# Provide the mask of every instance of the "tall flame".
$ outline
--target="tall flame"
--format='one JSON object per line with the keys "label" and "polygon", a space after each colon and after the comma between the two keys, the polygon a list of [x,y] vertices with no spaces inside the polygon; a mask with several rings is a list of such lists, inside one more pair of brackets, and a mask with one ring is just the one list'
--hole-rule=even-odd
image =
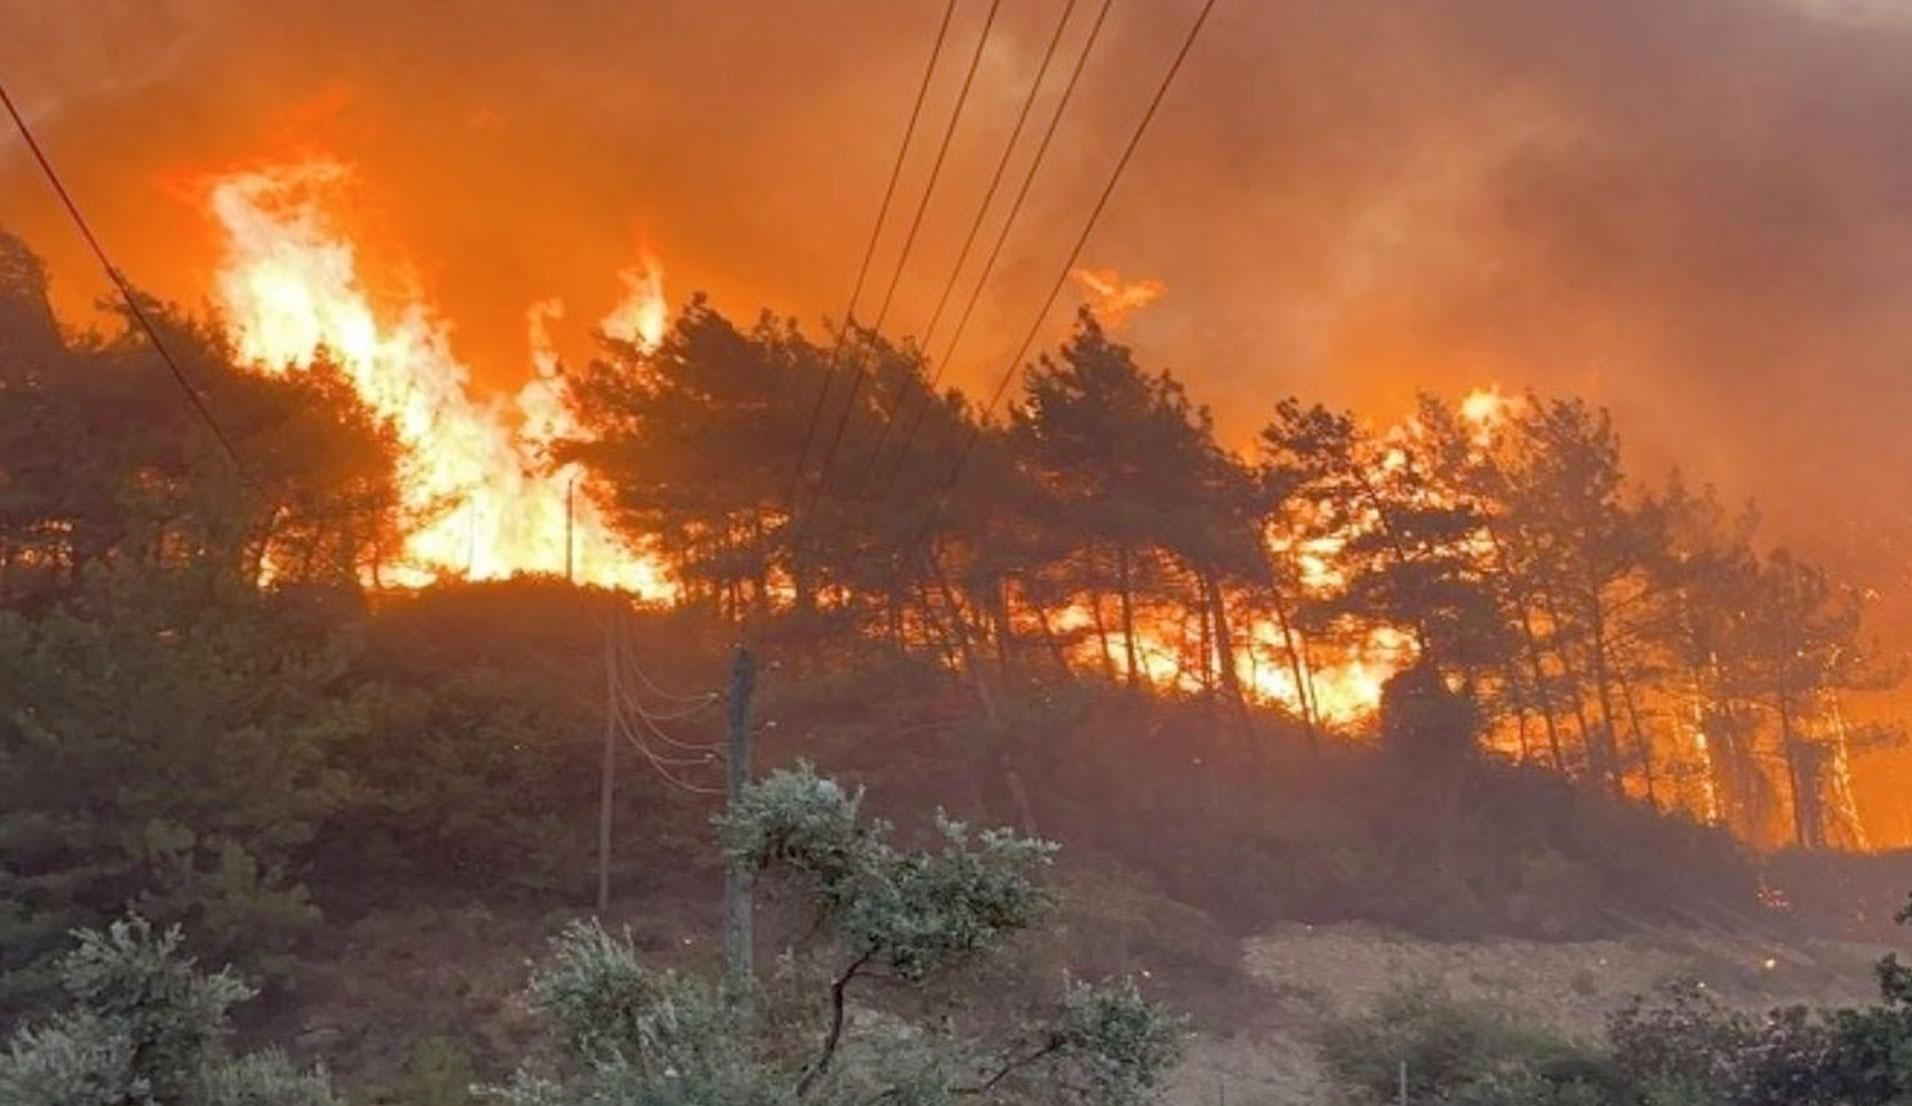
{"label": "tall flame", "polygon": [[646,254],[639,265],[623,269],[618,275],[626,287],[625,297],[600,323],[600,330],[609,337],[634,344],[642,348],[653,348],[662,341],[668,321],[668,307],[663,293],[662,270],[656,258]]}
{"label": "tall flame", "polygon": [[[452,351],[449,325],[416,300],[388,319],[375,312],[359,277],[355,245],[328,225],[320,199],[346,172],[337,163],[318,161],[293,166],[233,173],[215,179],[209,193],[210,210],[227,237],[214,291],[238,353],[267,372],[282,373],[310,366],[325,350],[353,382],[363,402],[392,425],[402,448],[403,506],[414,521],[396,579],[420,584],[447,574],[483,580],[527,572],[572,573],[576,579],[657,596],[669,590],[655,563],[624,548],[592,504],[571,494],[576,466],[553,468],[543,458],[543,446],[572,430],[545,324],[563,311],[556,301],[538,305],[528,315],[535,373],[514,402],[479,402],[469,393],[470,372]],[[645,319],[664,317],[660,271],[649,261]],[[644,343],[661,334],[661,325],[629,332]]]}

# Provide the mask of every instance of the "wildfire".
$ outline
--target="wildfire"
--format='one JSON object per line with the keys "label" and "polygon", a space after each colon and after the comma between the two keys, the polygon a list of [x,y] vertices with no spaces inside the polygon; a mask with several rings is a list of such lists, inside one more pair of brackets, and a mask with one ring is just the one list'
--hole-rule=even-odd
{"label": "wildfire", "polygon": [[[419,299],[383,316],[374,308],[359,274],[356,245],[327,219],[324,200],[347,171],[337,163],[320,162],[227,174],[212,181],[208,207],[227,239],[214,290],[236,352],[266,373],[294,372],[327,355],[350,377],[364,402],[392,424],[403,449],[404,506],[412,521],[402,559],[390,579],[418,586],[447,575],[489,580],[526,572],[572,573],[577,580],[664,597],[670,590],[656,564],[621,545],[594,504],[571,495],[578,466],[551,466],[548,447],[578,430],[564,401],[562,372],[551,329],[567,312],[561,299],[533,303],[524,314],[531,379],[513,396],[480,401],[470,392],[470,372],[452,349],[449,324]],[[1386,678],[1406,661],[1401,641],[1385,629],[1337,655],[1307,658],[1305,696],[1290,665],[1268,663],[1284,649],[1276,627],[1252,623],[1234,661],[1254,698],[1309,710],[1328,724],[1349,724],[1373,714]],[[597,325],[606,337],[648,349],[662,340],[669,321],[661,264],[645,255],[618,274],[625,296]],[[1150,684],[1193,688],[1201,668],[1175,633],[1140,629],[1134,655]],[[1114,270],[1082,270],[1074,273],[1111,326],[1164,294],[1159,280],[1123,281]],[[1333,543],[1296,551],[1305,582],[1315,589],[1334,583]],[[1496,419],[1506,402],[1496,391],[1470,394],[1462,412],[1475,423]],[[1085,609],[1065,614],[1064,623],[1091,621]]]}
{"label": "wildfire", "polygon": [[[404,507],[415,520],[396,579],[418,585],[446,575],[488,580],[525,572],[573,573],[578,580],[658,596],[668,588],[654,563],[623,548],[593,505],[569,495],[576,471],[546,464],[543,446],[571,429],[547,325],[564,312],[557,300],[534,306],[528,314],[534,376],[512,402],[477,402],[468,391],[470,373],[451,348],[449,326],[424,303],[413,301],[389,319],[375,313],[358,274],[355,245],[328,224],[321,204],[327,190],[346,174],[338,163],[319,162],[228,174],[213,181],[208,206],[226,236],[224,259],[215,279],[215,294],[238,354],[270,373],[297,371],[327,353],[354,383],[361,398],[392,425],[403,450]],[[641,284],[626,276],[631,295],[604,324],[614,337],[654,344],[666,314],[659,267],[647,258]]]}
{"label": "wildfire", "polygon": [[1459,413],[1464,420],[1473,425],[1479,434],[1490,434],[1509,420],[1522,414],[1526,406],[1526,400],[1517,395],[1510,396],[1502,392],[1498,384],[1477,387],[1469,391],[1459,403]]}
{"label": "wildfire", "polygon": [[[1412,660],[1413,646],[1407,635],[1390,627],[1376,627],[1362,641],[1349,646],[1340,655],[1313,661],[1306,676],[1308,704],[1319,719],[1335,727],[1354,724],[1370,717],[1378,710],[1386,681]],[[1304,703],[1291,668],[1258,662],[1253,669],[1252,686],[1262,698],[1297,710]],[[1278,658],[1284,646],[1276,626],[1258,622],[1253,628],[1256,650]]]}
{"label": "wildfire", "polygon": [[663,290],[661,266],[655,258],[647,254],[639,265],[623,269],[618,275],[626,287],[626,296],[600,323],[600,330],[609,337],[645,348],[653,348],[662,341],[668,321],[668,309]]}
{"label": "wildfire", "polygon": [[[1338,647],[1312,646],[1305,661],[1305,694],[1286,658],[1287,645],[1277,623],[1257,618],[1248,625],[1247,638],[1229,661],[1242,676],[1248,697],[1265,704],[1278,704],[1298,714],[1308,712],[1331,727],[1353,726],[1372,717],[1379,707],[1385,682],[1413,659],[1413,645],[1407,635],[1390,627],[1376,627],[1363,640]],[[1191,655],[1189,642],[1182,640],[1178,627],[1145,624],[1136,628],[1136,666],[1144,683],[1156,688],[1192,692],[1201,688],[1199,649]],[[1118,676],[1126,676],[1128,651],[1120,631],[1086,634],[1098,621],[1091,605],[1080,603],[1061,611],[1052,628],[1084,634],[1071,650],[1074,661],[1088,667],[1102,663]]]}
{"label": "wildfire", "polygon": [[1088,303],[1098,318],[1110,328],[1120,327],[1132,313],[1155,302],[1166,292],[1166,284],[1160,280],[1151,278],[1125,282],[1114,268],[1077,268],[1070,274],[1088,295]]}

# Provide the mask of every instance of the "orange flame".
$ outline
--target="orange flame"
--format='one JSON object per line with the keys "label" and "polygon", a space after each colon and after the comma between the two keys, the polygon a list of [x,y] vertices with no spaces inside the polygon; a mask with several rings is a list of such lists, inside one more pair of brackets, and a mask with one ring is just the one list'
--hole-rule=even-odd
{"label": "orange flame", "polygon": [[1071,274],[1088,295],[1088,303],[1098,318],[1110,328],[1120,327],[1132,313],[1153,303],[1166,292],[1165,282],[1151,278],[1125,282],[1114,268],[1076,268]]}
{"label": "orange flame", "polygon": [[663,293],[662,270],[656,258],[646,254],[639,265],[626,268],[618,274],[626,288],[625,298],[600,322],[600,329],[608,337],[633,344],[644,349],[654,348],[662,341],[668,322],[668,307]]}
{"label": "orange flame", "polygon": [[[406,513],[414,520],[396,580],[419,585],[448,574],[486,580],[527,572],[563,573],[570,567],[579,581],[628,589],[651,597],[669,590],[656,563],[623,547],[594,506],[580,497],[567,519],[574,466],[552,469],[541,448],[573,428],[563,404],[559,367],[548,338],[547,321],[562,315],[562,305],[551,300],[529,311],[534,376],[512,403],[476,401],[468,391],[470,372],[451,349],[450,327],[425,304],[412,301],[394,318],[378,317],[358,274],[355,245],[327,223],[320,200],[347,171],[336,162],[315,162],[227,174],[212,181],[208,203],[227,240],[214,291],[237,353],[269,373],[296,371],[327,351],[352,381],[364,403],[391,424],[404,451],[401,475]],[[647,262],[642,319],[662,319],[666,314],[656,262]],[[660,322],[628,332],[646,344],[662,330]]]}

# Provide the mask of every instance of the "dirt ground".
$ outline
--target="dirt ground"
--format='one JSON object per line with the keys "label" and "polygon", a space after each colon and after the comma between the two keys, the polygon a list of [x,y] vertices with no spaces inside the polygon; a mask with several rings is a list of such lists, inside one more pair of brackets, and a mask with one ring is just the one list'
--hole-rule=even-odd
{"label": "dirt ground", "polygon": [[1324,926],[1285,925],[1242,943],[1243,968],[1271,993],[1262,1015],[1229,1034],[1200,1033],[1173,1084],[1168,1099],[1175,1106],[1316,1106],[1333,1102],[1314,1058],[1314,1038],[1325,1021],[1365,1010],[1392,987],[1404,984],[1433,984],[1464,1000],[1490,1000],[1569,1036],[1596,1038],[1610,1012],[1663,984],[1684,978],[1704,985],[1728,1005],[1759,1010],[1796,1003],[1827,1004],[1862,1002],[1874,998],[1871,966],[1887,949],[1881,946],[1736,931],[1697,921],[1683,928],[1653,928],[1619,939],[1553,943],[1500,938],[1446,944],[1359,922]]}

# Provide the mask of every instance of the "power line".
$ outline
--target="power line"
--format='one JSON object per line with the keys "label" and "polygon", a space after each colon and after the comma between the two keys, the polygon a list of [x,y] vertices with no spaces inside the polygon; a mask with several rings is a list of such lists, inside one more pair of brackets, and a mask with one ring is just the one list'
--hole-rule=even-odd
{"label": "power line", "polygon": [[[936,389],[947,369],[977,305],[982,291],[993,272],[1078,84],[1092,50],[1098,38],[1114,0],[1104,0],[1086,38],[1070,77],[1064,88],[984,265],[971,288],[955,328],[936,367],[892,464],[882,498],[886,499],[894,486],[929,408],[933,405]],[[878,459],[872,454],[872,465]]]}
{"label": "power line", "polygon": [[906,158],[958,0],[948,0],[909,117],[849,299],[843,314],[838,335],[809,414],[800,452],[785,499],[792,516],[813,441],[846,337],[853,323],[855,306],[861,295]]}
{"label": "power line", "polygon": [[[654,735],[665,741],[677,743],[640,710],[626,709],[631,705],[621,677],[625,665],[623,661],[627,648],[624,640],[628,632],[622,611],[613,607],[609,615],[611,622],[607,625],[606,644],[610,732],[620,736],[638,752],[665,782],[687,792],[697,794],[722,794],[722,791],[681,779],[670,769],[673,765],[684,767],[715,762],[715,755],[707,753],[697,758],[668,757],[659,754],[645,743],[631,722],[631,714],[636,713]],[[610,769],[609,753],[607,748],[606,772]]]}
{"label": "power line", "polygon": [[1001,5],[1002,0],[991,0],[969,65],[940,143],[927,180],[877,316],[873,329],[879,330],[893,301],[910,253],[936,188],[946,156],[955,134]]}
{"label": "power line", "polygon": [[720,691],[708,691],[693,695],[684,695],[664,690],[637,664],[634,645],[630,640],[628,630],[625,635],[626,654],[630,659],[631,670],[641,684],[653,695],[667,702],[684,705],[682,713],[668,714],[657,711],[649,712],[652,717],[663,719],[686,717],[708,708],[710,704],[723,698]]}
{"label": "power line", "polygon": [[925,516],[916,540],[925,536],[950,496],[990,417],[1040,332],[1042,325],[1073,268],[1139,144],[1185,61],[1218,0],[1205,0],[1190,29],[1110,175],[1022,342],[1008,362],[950,469],[937,496]]}
{"label": "power line", "polygon": [[645,673],[638,661],[628,622],[621,612],[615,615],[614,658],[619,674],[619,701],[622,708],[639,716],[653,735],[666,744],[685,751],[708,753],[721,747],[716,743],[696,743],[679,740],[662,729],[659,723],[684,719],[701,712],[720,700],[721,696],[714,692],[706,694],[691,705],[667,711],[654,711],[645,707],[633,689],[627,687],[621,677],[627,673],[636,676],[639,681],[651,687],[656,686]]}
{"label": "power line", "polygon": [[[951,143],[961,118],[1002,0],[991,0],[977,43],[931,167],[930,172],[901,249],[889,283],[870,332],[878,338],[892,303],[923,220],[935,191]],[[863,358],[858,358],[851,385],[833,430],[829,444],[818,470],[818,485],[811,501],[811,514],[817,509],[828,487],[833,465],[862,385],[869,375]]]}
{"label": "power line", "polygon": [[198,392],[191,384],[140,303],[136,294],[110,258],[5,87],[0,82],[0,99],[36,162],[111,282],[115,286],[133,319],[148,338],[192,408],[206,425],[241,477],[250,485],[257,486],[232,442]]}
{"label": "power line", "polygon": [[[1068,0],[1059,18],[998,162],[944,286],[922,336],[922,345],[927,348],[951,296],[1003,178],[1044,83],[1066,29],[1080,0]],[[1084,55],[1093,44],[1095,29],[1085,43]],[[1106,14],[1108,2],[1101,9]],[[1094,26],[1099,30],[1100,18]]]}
{"label": "power line", "polygon": [[[928,347],[956,286],[999,188],[1042,88],[1062,38],[1079,0],[1067,0],[991,177],[921,338],[922,349]],[[880,457],[897,420],[893,416],[884,422],[870,454],[869,464],[873,466]],[[924,404],[931,401],[941,370],[939,365],[926,390]],[[897,404],[897,414],[908,400],[906,395]]]}

